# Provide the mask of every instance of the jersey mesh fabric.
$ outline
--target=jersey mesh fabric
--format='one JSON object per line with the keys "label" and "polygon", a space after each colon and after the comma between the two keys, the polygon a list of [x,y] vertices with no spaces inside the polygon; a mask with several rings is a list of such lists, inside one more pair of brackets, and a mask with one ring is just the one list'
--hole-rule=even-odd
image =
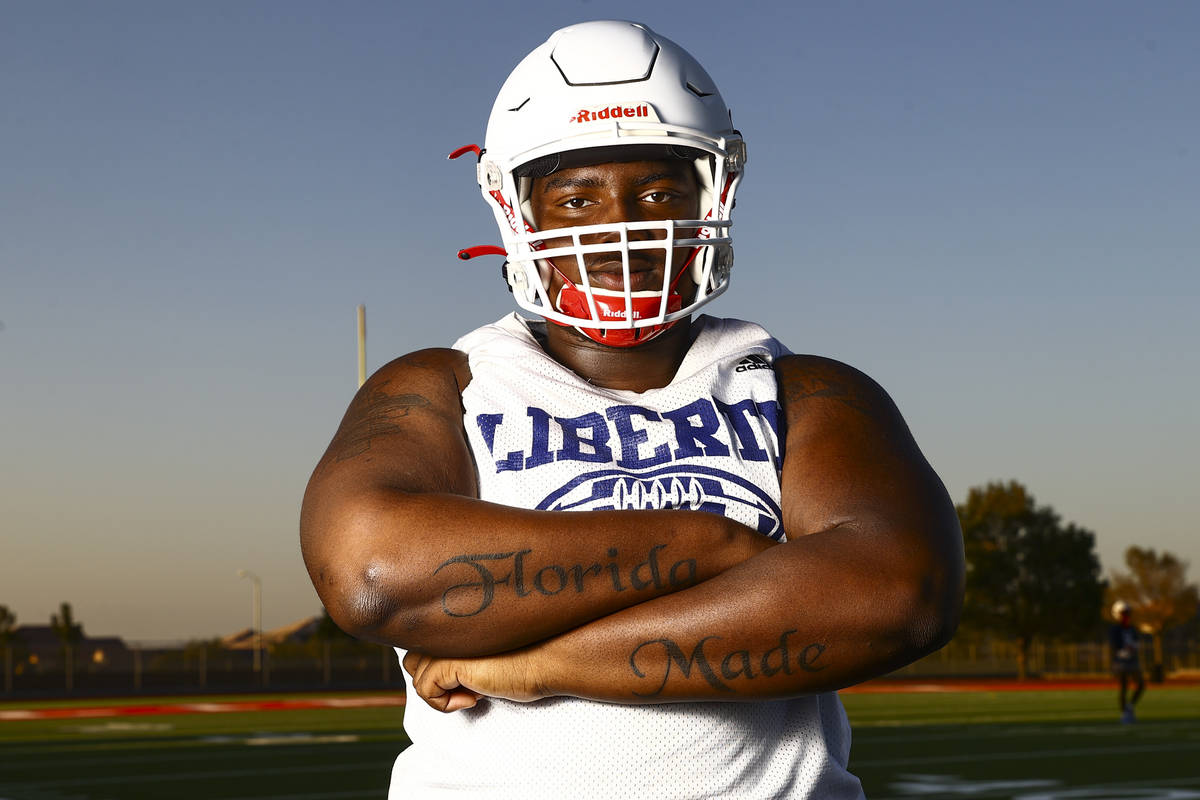
{"label": "jersey mesh fabric", "polygon": [[[454,346],[469,354],[472,380],[463,393],[465,428],[478,465],[481,498],[518,507],[563,509],[682,507],[721,512],[779,540],[784,538],[779,509],[780,455],[776,387],[771,361],[788,351],[756,324],[699,316],[694,323],[695,339],[674,380],[666,387],[641,393],[596,388],[546,356],[529,331],[530,323],[514,314],[462,337]],[[837,800],[863,797],[859,781],[846,771],[851,736],[842,706],[834,693],[770,702],[729,702],[629,705],[557,697],[529,704],[490,699],[469,710],[443,715],[420,702],[405,672],[408,691],[405,728],[414,743],[398,757],[392,774],[391,800],[430,797],[515,798],[568,796],[575,798],[817,798]],[[599,420],[623,419],[625,424],[609,431]]]}

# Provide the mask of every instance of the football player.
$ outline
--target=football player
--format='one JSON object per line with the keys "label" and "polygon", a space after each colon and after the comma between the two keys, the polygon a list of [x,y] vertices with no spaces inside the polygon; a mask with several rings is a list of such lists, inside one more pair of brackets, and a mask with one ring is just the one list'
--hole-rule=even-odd
{"label": "football player", "polygon": [[451,348],[413,352],[382,367],[358,392],[311,479],[302,511],[302,550],[314,584],[331,615],[347,632],[397,647],[406,672],[408,697],[404,725],[413,742],[393,769],[391,797],[859,798],[863,790],[847,767],[851,735],[835,690],[899,668],[945,644],[957,625],[964,573],[961,534],[947,493],[884,390],[860,371],[827,358],[794,354],[757,324],[697,313],[728,288],[733,260],[730,212],[748,160],[745,144],[714,81],[687,51],[643,24],[598,20],[561,29],[519,63],[498,93],[483,148],[471,147],[481,193],[495,213],[504,247],[467,249],[463,257],[504,254],[504,279],[522,310],[464,335]]}
{"label": "football player", "polygon": [[[1132,724],[1135,720],[1134,707],[1142,696],[1145,684],[1140,666],[1139,649],[1139,633],[1132,623],[1132,609],[1126,601],[1118,600],[1112,605],[1111,612],[1115,623],[1110,627],[1109,636],[1113,671],[1118,680],[1119,688],[1118,697],[1122,724]],[[1129,697],[1128,690],[1133,685],[1133,694]]]}

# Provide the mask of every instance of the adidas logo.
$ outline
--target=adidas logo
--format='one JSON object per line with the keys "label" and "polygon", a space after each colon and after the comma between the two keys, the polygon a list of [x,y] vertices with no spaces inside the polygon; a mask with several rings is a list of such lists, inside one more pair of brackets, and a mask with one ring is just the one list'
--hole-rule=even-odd
{"label": "adidas logo", "polygon": [[772,366],[769,360],[763,356],[757,355],[750,355],[740,360],[734,371],[739,373],[751,370],[766,369],[770,369]]}

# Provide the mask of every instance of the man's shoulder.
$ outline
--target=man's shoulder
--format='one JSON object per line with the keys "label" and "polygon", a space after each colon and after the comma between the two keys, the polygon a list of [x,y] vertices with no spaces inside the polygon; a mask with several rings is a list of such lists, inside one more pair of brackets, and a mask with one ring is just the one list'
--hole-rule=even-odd
{"label": "man's shoulder", "polygon": [[849,412],[870,417],[890,428],[905,427],[898,409],[884,388],[866,373],[851,365],[829,357],[811,354],[789,354],[776,360],[774,365],[782,401],[793,421],[802,416],[812,419],[812,411],[823,409],[822,417],[826,417],[830,411]]}
{"label": "man's shoulder", "polygon": [[453,343],[452,348],[469,354],[478,349],[495,345],[524,347],[537,346],[530,326],[534,324],[515,313],[510,313],[496,321],[479,327],[465,334]]}
{"label": "man's shoulder", "polygon": [[761,324],[753,321],[732,317],[721,317],[704,314],[700,314],[694,320],[692,324],[698,331],[705,331],[722,337],[743,335],[764,338],[774,338],[770,332]]}
{"label": "man's shoulder", "polygon": [[893,402],[883,387],[865,372],[849,364],[827,356],[809,353],[794,353],[757,323],[734,318],[712,317],[705,315],[700,317],[701,337],[711,337],[725,343],[736,342],[738,346],[755,346],[765,348],[770,357],[768,364],[774,368],[780,389],[780,398],[788,405],[797,405],[807,400],[833,400],[859,411],[881,411],[890,417],[897,413]]}
{"label": "man's shoulder", "polygon": [[469,360],[466,353],[461,350],[453,348],[427,348],[408,353],[394,359],[383,366],[371,377],[370,382],[377,385],[405,385],[413,383],[441,382],[452,380],[464,387],[470,378]]}
{"label": "man's shoulder", "polygon": [[773,360],[792,352],[760,324],[740,319],[701,315],[693,322],[693,348],[712,354],[729,354],[744,350],[756,350],[763,352]]}
{"label": "man's shoulder", "polygon": [[530,323],[513,312],[494,322],[476,328],[455,341],[452,346],[421,349],[396,358],[385,365],[373,376],[372,380],[400,382],[413,381],[437,381],[452,378],[461,390],[471,382],[471,359],[473,354],[499,349],[516,348],[521,351],[540,350],[530,330]]}
{"label": "man's shoulder", "polygon": [[827,356],[803,353],[789,353],[776,358],[775,367],[781,378],[802,381],[809,383],[822,383],[831,385],[854,386],[868,390],[883,392],[882,387],[872,378],[861,370],[849,364]]}

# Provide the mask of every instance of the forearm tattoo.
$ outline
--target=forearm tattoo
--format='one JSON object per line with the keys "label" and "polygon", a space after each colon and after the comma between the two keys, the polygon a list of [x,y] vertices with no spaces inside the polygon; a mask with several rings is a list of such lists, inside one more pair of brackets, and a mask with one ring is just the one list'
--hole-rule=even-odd
{"label": "forearm tattoo", "polygon": [[374,438],[383,435],[396,433],[402,429],[401,419],[408,416],[412,411],[430,406],[430,401],[420,394],[391,394],[385,391],[386,381],[369,393],[347,417],[335,436],[331,449],[337,462],[344,461],[368,451]]}
{"label": "forearm tattoo", "polygon": [[578,563],[569,565],[547,564],[535,568],[528,563],[531,549],[497,553],[464,554],[446,560],[434,571],[434,575],[454,568],[467,579],[445,588],[441,598],[443,612],[450,617],[474,617],[489,608],[495,599],[498,587],[503,587],[506,594],[519,599],[532,595],[551,596],[566,592],[578,595],[590,588],[603,592],[641,591],[648,588],[677,590],[695,584],[698,562],[690,557],[668,565],[659,559],[659,553],[667,545],[659,544],[650,548],[645,560],[624,571],[617,560],[619,553],[616,548],[608,548],[605,560],[588,564]]}
{"label": "forearm tattoo", "polygon": [[780,636],[777,645],[759,654],[743,649],[729,651],[721,655],[718,646],[709,643],[721,640],[721,636],[708,636],[701,639],[693,646],[689,655],[675,640],[664,638],[641,642],[630,654],[629,663],[635,677],[647,679],[648,691],[633,691],[637,697],[653,698],[661,695],[674,672],[686,679],[691,679],[694,672],[712,688],[720,692],[736,694],[738,690],[727,682],[737,679],[753,680],[772,677],[780,673],[791,675],[797,672],[821,672],[828,665],[818,663],[826,650],[826,645],[814,642],[802,647],[788,640],[797,630],[786,630]]}

